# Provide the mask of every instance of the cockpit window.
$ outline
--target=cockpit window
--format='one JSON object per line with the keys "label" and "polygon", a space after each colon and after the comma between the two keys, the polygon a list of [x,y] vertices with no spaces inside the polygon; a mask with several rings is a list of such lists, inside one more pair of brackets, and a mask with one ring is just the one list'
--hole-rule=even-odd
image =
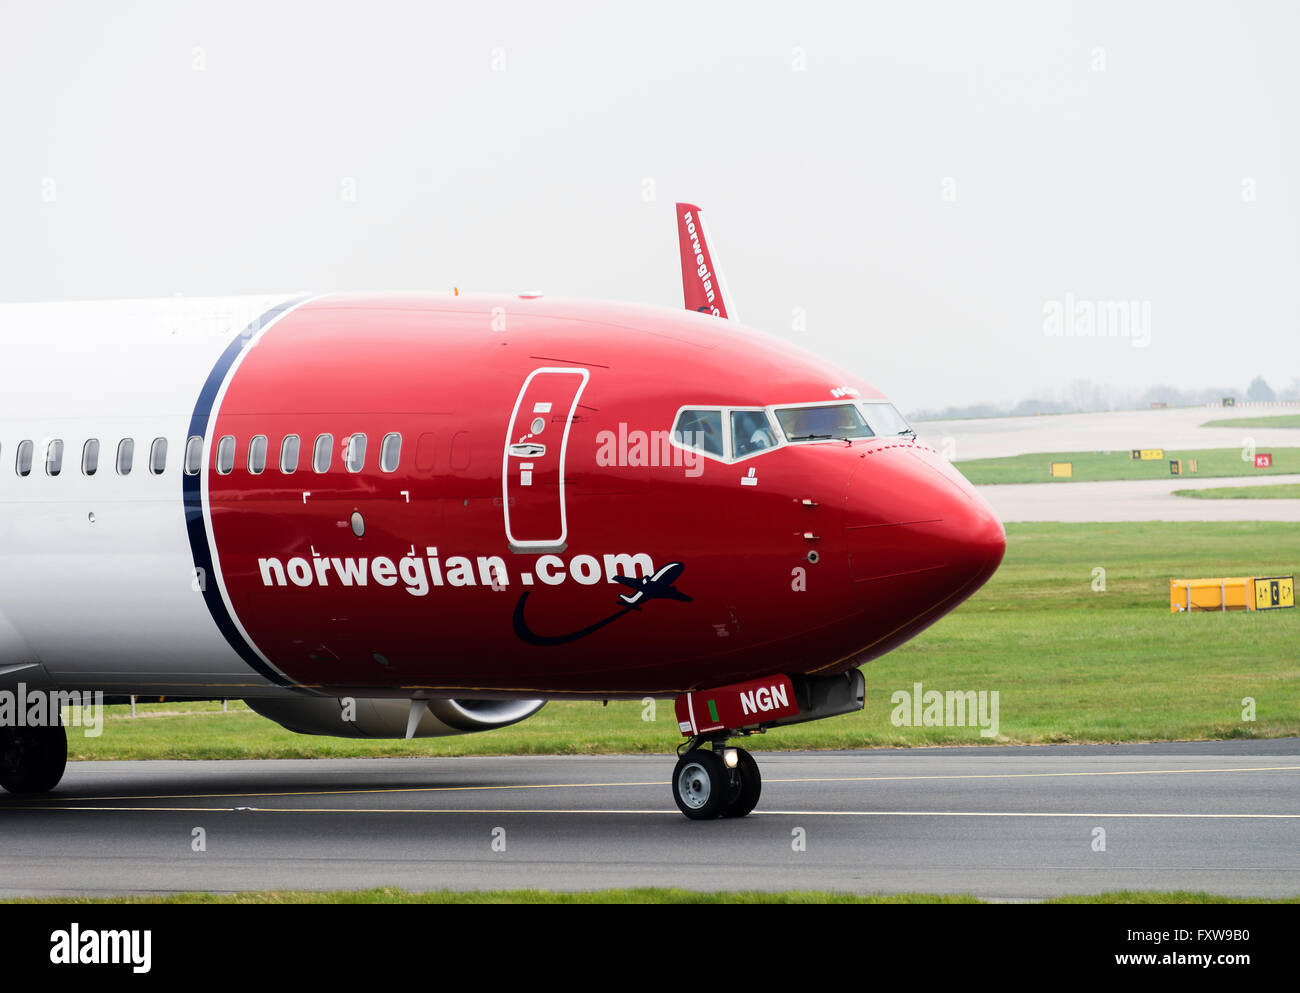
{"label": "cockpit window", "polygon": [[765,412],[752,410],[731,410],[730,414],[732,438],[732,454],[734,458],[742,458],[775,447],[776,440]]}
{"label": "cockpit window", "polygon": [[777,408],[775,413],[787,440],[794,443],[839,439],[873,437],[875,433],[854,404],[836,404],[815,406]]}
{"label": "cockpit window", "polygon": [[915,435],[915,433],[893,404],[886,402],[867,402],[862,404],[862,409],[872,427],[878,435],[883,436]]}
{"label": "cockpit window", "polygon": [[680,412],[673,430],[673,438],[680,445],[720,457],[723,455],[722,414],[720,410],[695,409],[687,409]]}

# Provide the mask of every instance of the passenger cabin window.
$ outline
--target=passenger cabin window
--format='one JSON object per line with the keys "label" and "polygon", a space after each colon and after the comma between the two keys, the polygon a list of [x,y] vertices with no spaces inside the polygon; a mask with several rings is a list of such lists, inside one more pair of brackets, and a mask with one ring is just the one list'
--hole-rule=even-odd
{"label": "passenger cabin window", "polygon": [[862,410],[876,434],[882,436],[893,436],[908,435],[915,436],[915,432],[892,403],[884,402],[863,402]]}
{"label": "passenger cabin window", "polygon": [[765,411],[759,410],[730,410],[732,440],[732,453],[734,458],[742,458],[775,447],[777,443]]}
{"label": "passenger cabin window", "polygon": [[185,474],[193,476],[200,472],[202,465],[202,458],[203,438],[199,436],[193,436],[188,439],[185,452],[184,469]]}
{"label": "passenger cabin window", "polygon": [[423,432],[418,438],[415,456],[415,467],[418,472],[432,472],[437,465],[438,437],[434,432]]}
{"label": "passenger cabin window", "polygon": [[230,474],[233,470],[235,459],[236,439],[232,436],[227,435],[222,437],[218,442],[216,460],[216,467],[219,474],[224,475]]}
{"label": "passenger cabin window", "polygon": [[346,444],[344,460],[348,471],[354,473],[360,472],[364,466],[367,438],[365,434],[357,433],[349,437]]}
{"label": "passenger cabin window", "polygon": [[16,474],[23,478],[31,474],[34,452],[34,443],[30,440],[22,440],[17,449],[15,466]]}
{"label": "passenger cabin window", "polygon": [[48,476],[54,477],[60,475],[62,466],[64,445],[62,439],[54,439],[48,442],[45,466],[45,470]]}
{"label": "passenger cabin window", "polygon": [[96,474],[98,467],[100,444],[99,439],[87,439],[83,447],[82,462],[82,471],[85,476],[92,476]]}
{"label": "passenger cabin window", "polygon": [[151,447],[149,464],[150,472],[155,475],[162,475],[166,468],[167,442],[165,438],[160,437],[153,440]]}
{"label": "passenger cabin window", "polygon": [[722,415],[721,410],[689,409],[681,411],[673,430],[673,439],[683,447],[695,449],[720,457],[723,455]]}
{"label": "passenger cabin window", "polygon": [[381,471],[388,473],[394,472],[398,466],[400,458],[401,443],[402,439],[400,433],[390,433],[385,435],[381,444],[380,465]]}
{"label": "passenger cabin window", "polygon": [[280,469],[282,473],[289,474],[296,472],[299,463],[300,449],[300,438],[296,435],[288,435],[283,439],[280,457]]}
{"label": "passenger cabin window", "polygon": [[130,438],[125,438],[120,441],[117,451],[116,466],[117,473],[122,476],[129,475],[133,467],[134,440]]}
{"label": "passenger cabin window", "polygon": [[873,431],[854,404],[835,404],[829,405],[777,408],[775,413],[787,440],[793,443],[802,443],[825,440],[874,437]]}
{"label": "passenger cabin window", "polygon": [[253,474],[260,474],[265,470],[268,447],[268,442],[266,436],[258,435],[252,438],[249,445],[248,466],[249,472]]}
{"label": "passenger cabin window", "polygon": [[328,471],[332,462],[333,442],[333,434],[323,434],[318,436],[315,442],[313,454],[313,471],[317,473],[324,473]]}

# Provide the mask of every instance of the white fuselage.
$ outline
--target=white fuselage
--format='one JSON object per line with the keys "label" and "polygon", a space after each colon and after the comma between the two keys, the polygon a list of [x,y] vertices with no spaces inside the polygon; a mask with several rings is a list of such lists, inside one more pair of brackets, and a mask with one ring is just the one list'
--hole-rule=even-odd
{"label": "white fuselage", "polygon": [[[181,478],[185,446],[201,390],[228,344],[287,296],[0,305],[0,539],[0,679],[126,694],[211,694],[236,697],[280,691],[247,665],[221,634],[205,604],[187,533]],[[117,472],[118,446],[124,438],[134,440],[133,467],[127,476]],[[151,446],[158,437],[167,441],[166,467],[160,475],[150,471]],[[83,473],[83,450],[90,438],[100,442],[97,472]],[[57,476],[47,473],[47,455],[55,439],[63,441],[62,468]],[[30,473],[18,475],[19,448],[24,440],[32,443]]]}

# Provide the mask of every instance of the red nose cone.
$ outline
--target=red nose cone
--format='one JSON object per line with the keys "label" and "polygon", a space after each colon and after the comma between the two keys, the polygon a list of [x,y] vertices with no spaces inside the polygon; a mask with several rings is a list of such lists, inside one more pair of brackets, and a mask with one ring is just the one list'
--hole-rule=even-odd
{"label": "red nose cone", "polygon": [[994,512],[962,476],[931,451],[903,443],[868,450],[846,493],[844,526],[851,575],[869,617],[889,614],[913,618],[898,631],[906,638],[934,621],[976,591],[996,571],[1005,551],[1005,532]]}
{"label": "red nose cone", "polygon": [[960,497],[954,501],[948,519],[952,527],[951,539],[954,576],[958,578],[965,577],[970,593],[975,592],[992,576],[1002,561],[1005,551],[1005,532],[1002,524],[986,501],[973,492],[964,504]]}

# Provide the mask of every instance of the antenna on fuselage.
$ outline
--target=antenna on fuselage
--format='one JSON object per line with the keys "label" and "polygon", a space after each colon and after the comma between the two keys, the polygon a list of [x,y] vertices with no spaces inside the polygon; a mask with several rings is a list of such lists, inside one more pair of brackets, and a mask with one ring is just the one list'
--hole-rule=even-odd
{"label": "antenna on fuselage", "polygon": [[700,208],[692,204],[678,202],[676,208],[685,307],[689,310],[711,314],[726,319],[738,320],[726,282],[713,259]]}

